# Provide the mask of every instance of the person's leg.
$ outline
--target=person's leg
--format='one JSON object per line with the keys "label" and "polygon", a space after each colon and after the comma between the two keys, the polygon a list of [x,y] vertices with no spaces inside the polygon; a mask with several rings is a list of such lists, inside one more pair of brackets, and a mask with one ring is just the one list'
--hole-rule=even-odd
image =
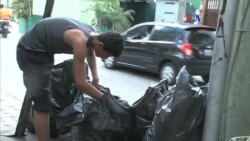
{"label": "person's leg", "polygon": [[34,111],[34,122],[35,130],[37,135],[38,141],[49,141],[50,136],[49,127],[50,123],[49,125],[49,114],[45,112]]}
{"label": "person's leg", "polygon": [[30,97],[34,104],[33,103],[34,111],[34,122],[35,130],[37,135],[38,141],[49,141],[50,136],[49,125],[49,112],[50,110],[49,95],[51,91],[50,89],[51,81],[51,72],[54,60],[53,61],[53,56],[50,56],[45,53],[35,52],[27,50],[22,48],[18,48],[17,51],[17,60],[20,68],[23,72],[23,78],[24,84],[27,90],[27,93]]}
{"label": "person's leg", "polygon": [[50,75],[49,71],[43,70],[39,71],[29,72],[24,72],[24,83],[27,89],[27,94],[30,95],[32,102],[33,100],[34,116],[34,126],[38,141],[49,141],[50,137],[50,133],[49,128],[50,127],[49,118],[50,105],[49,101],[50,87]]}

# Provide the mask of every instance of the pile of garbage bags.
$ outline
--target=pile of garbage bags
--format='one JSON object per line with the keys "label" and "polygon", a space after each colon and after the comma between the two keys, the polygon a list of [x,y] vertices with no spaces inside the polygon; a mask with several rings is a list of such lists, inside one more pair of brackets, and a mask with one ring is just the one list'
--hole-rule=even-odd
{"label": "pile of garbage bags", "polygon": [[[52,109],[50,115],[50,131],[52,137],[56,137],[58,141],[143,141],[200,141],[201,137],[203,122],[205,111],[205,103],[208,90],[208,86],[198,86],[184,67],[180,71],[176,79],[176,84],[173,86],[169,86],[167,80],[163,80],[153,86],[148,87],[143,96],[132,105],[129,105],[126,100],[122,100],[120,97],[113,95],[109,88],[99,85],[98,89],[104,93],[112,104],[115,109],[111,110],[104,101],[97,101],[78,89],[74,85],[72,67],[72,60],[69,60],[57,65],[53,68],[52,81],[52,86],[51,103]],[[34,132],[32,121],[32,113],[31,111],[30,119],[29,131]]]}
{"label": "pile of garbage bags", "polygon": [[192,85],[195,84],[192,78],[188,73],[184,66],[180,71],[177,77],[176,81],[176,85],[168,91],[159,99],[157,107],[155,111],[155,115],[151,125],[147,131],[145,136],[144,141],[200,141],[202,133],[202,128],[205,111],[205,101],[208,90],[208,86],[200,87]]}

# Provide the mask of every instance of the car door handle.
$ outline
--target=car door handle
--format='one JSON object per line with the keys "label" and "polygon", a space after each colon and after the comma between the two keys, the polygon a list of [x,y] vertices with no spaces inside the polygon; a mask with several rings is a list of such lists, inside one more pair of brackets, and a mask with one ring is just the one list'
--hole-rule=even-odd
{"label": "car door handle", "polygon": [[139,44],[145,45],[145,43],[141,43]]}

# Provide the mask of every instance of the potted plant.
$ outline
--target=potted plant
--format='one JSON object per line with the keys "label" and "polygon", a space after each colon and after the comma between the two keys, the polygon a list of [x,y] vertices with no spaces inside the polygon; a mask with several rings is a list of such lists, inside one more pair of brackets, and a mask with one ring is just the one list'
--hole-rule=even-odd
{"label": "potted plant", "polygon": [[23,33],[27,31],[28,27],[28,21],[32,14],[32,0],[14,0],[12,3],[13,15],[15,15],[18,20],[19,26],[19,32]]}

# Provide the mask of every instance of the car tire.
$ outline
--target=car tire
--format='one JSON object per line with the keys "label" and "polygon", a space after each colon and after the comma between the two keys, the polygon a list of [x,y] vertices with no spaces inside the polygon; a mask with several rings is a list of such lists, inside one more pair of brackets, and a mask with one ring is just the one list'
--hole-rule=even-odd
{"label": "car tire", "polygon": [[160,72],[160,78],[161,80],[165,79],[163,80],[167,79],[169,84],[172,85],[174,85],[176,81],[177,70],[176,66],[172,63],[164,63],[166,64],[162,65]]}
{"label": "car tire", "polygon": [[209,77],[211,76],[207,75],[203,75],[202,78],[205,83],[208,83],[209,81]]}
{"label": "car tire", "polygon": [[1,31],[3,32],[2,35],[3,38],[7,38],[8,32],[6,31]]}
{"label": "car tire", "polygon": [[115,68],[115,64],[116,60],[115,57],[111,56],[112,57],[109,57],[103,60],[104,64],[106,68],[111,69]]}

